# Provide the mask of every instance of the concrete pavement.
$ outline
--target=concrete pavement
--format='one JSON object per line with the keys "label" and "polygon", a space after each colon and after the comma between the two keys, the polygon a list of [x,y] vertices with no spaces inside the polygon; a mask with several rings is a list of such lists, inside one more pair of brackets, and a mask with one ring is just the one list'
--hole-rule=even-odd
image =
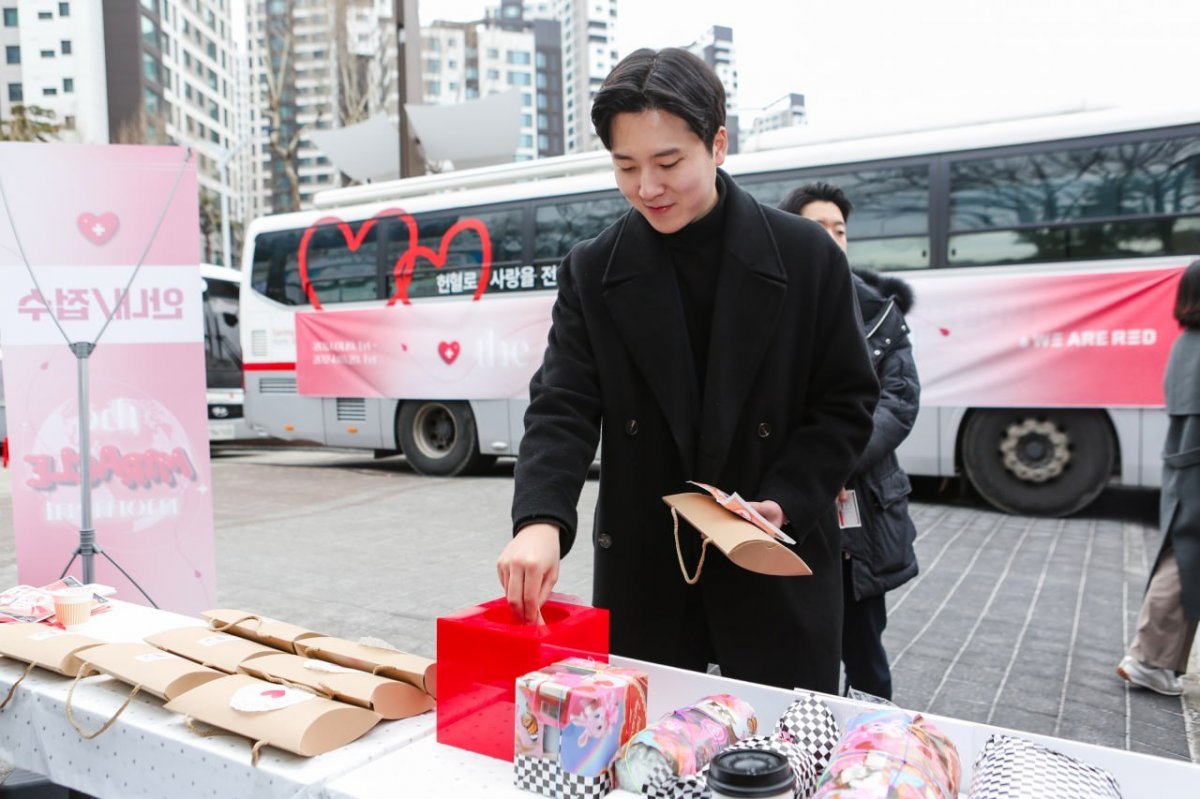
{"label": "concrete pavement", "polygon": [[[1084,517],[1060,520],[1012,517],[926,491],[913,506],[922,574],[889,596],[890,622],[885,638],[895,670],[895,701],[904,707],[1162,756],[1200,760],[1197,737],[1200,682],[1189,676],[1184,701],[1126,687],[1112,672],[1130,636],[1157,543],[1152,494],[1114,490]],[[274,450],[221,450],[213,459],[219,605],[259,612],[343,637],[376,636],[417,653],[434,656],[435,617],[500,595],[493,562],[508,537],[511,465],[500,464],[486,477],[435,479],[415,476],[402,459],[374,461],[362,453],[291,448]],[[0,585],[16,584],[8,471],[0,473]],[[558,591],[590,596],[591,548],[582,545],[564,561]],[[587,542],[598,482],[589,480],[581,498],[579,541]]]}

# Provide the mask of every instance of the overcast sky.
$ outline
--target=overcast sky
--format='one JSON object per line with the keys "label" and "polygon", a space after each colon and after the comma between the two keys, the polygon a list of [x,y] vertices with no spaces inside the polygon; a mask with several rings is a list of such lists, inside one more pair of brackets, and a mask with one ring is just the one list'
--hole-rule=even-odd
{"label": "overcast sky", "polygon": [[[743,117],[789,92],[805,94],[812,126],[838,129],[877,128],[908,129],[948,123],[1119,105],[1200,105],[1200,0],[822,0],[618,0],[617,47],[622,55],[641,46],[660,47],[690,43],[713,23],[733,28]],[[493,3],[486,0],[421,0],[420,21],[477,19]]]}

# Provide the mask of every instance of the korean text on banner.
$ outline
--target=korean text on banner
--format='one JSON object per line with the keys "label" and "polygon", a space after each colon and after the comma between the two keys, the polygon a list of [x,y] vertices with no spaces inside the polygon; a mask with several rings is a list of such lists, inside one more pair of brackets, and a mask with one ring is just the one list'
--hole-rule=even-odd
{"label": "korean text on banner", "polygon": [[[97,545],[125,569],[160,607],[193,614],[214,605],[215,590],[210,468],[207,436],[196,170],[181,147],[5,144],[0,145],[0,173],[7,202],[0,224],[0,322],[11,456],[15,537],[19,580],[38,585],[56,579],[78,545],[81,507],[77,362],[62,334],[72,342],[94,342],[111,313],[112,319],[89,360],[91,504]],[[139,592],[105,557],[95,557],[95,579],[118,588],[118,596],[130,601],[145,601]],[[123,302],[121,296],[144,252],[146,257]]]}

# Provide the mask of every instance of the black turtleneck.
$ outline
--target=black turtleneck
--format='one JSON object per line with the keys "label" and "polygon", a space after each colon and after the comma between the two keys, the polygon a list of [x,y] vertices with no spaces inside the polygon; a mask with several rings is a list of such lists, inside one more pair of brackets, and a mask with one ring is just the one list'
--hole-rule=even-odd
{"label": "black turtleneck", "polygon": [[716,181],[718,202],[704,217],[689,224],[675,233],[663,236],[677,279],[699,389],[702,397],[704,390],[713,313],[724,242],[724,216],[726,189],[719,175]]}

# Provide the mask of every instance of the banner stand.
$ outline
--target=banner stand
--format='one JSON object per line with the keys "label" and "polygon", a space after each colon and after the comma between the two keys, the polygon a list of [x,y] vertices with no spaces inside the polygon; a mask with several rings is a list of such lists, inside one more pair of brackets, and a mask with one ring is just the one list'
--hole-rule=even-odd
{"label": "banner stand", "polygon": [[92,502],[90,456],[90,421],[89,370],[88,358],[95,349],[95,342],[71,342],[69,346],[77,361],[78,407],[81,497],[79,543],[60,576],[65,577],[76,557],[81,558],[83,584],[94,583],[94,554],[101,554],[130,581],[155,609],[159,607],[135,579],[110,556],[96,544],[92,518]]}

